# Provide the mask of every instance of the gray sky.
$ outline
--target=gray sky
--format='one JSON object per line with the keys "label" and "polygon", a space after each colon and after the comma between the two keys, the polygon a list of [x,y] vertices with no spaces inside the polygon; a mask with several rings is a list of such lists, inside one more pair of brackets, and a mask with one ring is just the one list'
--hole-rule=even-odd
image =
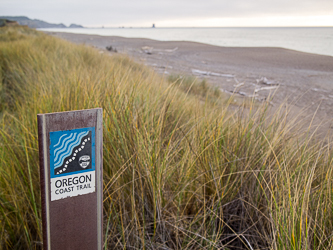
{"label": "gray sky", "polygon": [[180,27],[207,26],[333,26],[333,0],[165,0],[161,1],[157,0],[114,0],[110,1],[102,0],[56,0],[0,0],[0,15],[24,15],[34,19],[39,19],[53,23],[63,23],[67,25],[74,23],[83,25],[89,27],[105,26],[116,27],[120,26],[133,27],[148,27],[155,23],[157,27],[165,27],[176,26]]}

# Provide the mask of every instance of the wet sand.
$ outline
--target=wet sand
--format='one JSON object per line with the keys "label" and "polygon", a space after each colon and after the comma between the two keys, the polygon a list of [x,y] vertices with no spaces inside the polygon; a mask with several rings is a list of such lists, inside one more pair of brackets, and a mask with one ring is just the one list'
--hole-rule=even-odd
{"label": "wet sand", "polygon": [[225,92],[244,97],[254,97],[259,101],[264,100],[270,93],[275,92],[272,105],[277,106],[286,100],[292,107],[295,114],[303,109],[308,110],[303,114],[310,117],[316,112],[316,123],[325,122],[325,130],[332,130],[331,123],[333,116],[333,57],[300,52],[281,48],[222,47],[192,42],[174,41],[160,41],[138,38],[127,38],[110,36],[87,35],[67,33],[47,32],[47,33],[75,43],[94,46],[105,53],[116,53],[105,50],[107,46],[111,46],[119,53],[125,54],[137,61],[152,67],[158,72],[165,75],[172,74],[194,75],[200,78],[205,78],[210,83]]}

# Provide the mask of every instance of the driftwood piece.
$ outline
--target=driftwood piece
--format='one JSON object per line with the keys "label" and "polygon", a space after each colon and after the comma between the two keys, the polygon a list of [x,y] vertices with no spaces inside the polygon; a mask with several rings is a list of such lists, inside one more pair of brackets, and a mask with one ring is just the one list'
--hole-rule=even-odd
{"label": "driftwood piece", "polygon": [[178,47],[176,47],[172,49],[154,49],[154,51],[160,52],[164,52],[171,53],[176,51],[177,49],[178,51]]}
{"label": "driftwood piece", "polygon": [[273,85],[279,85],[279,83],[274,81],[270,81],[265,77],[261,77],[260,79],[256,79],[256,80],[258,84]]}
{"label": "driftwood piece", "polygon": [[220,91],[227,93],[231,95],[235,95],[235,94],[243,96],[250,98],[255,98],[259,96],[256,94],[250,94],[240,91],[231,91],[224,89],[220,88]]}
{"label": "driftwood piece", "polygon": [[213,72],[205,71],[194,69],[191,70],[193,74],[198,75],[216,76],[221,77],[234,78],[235,76],[236,75],[228,74],[222,74]]}
{"label": "driftwood piece", "polygon": [[110,44],[110,46],[106,46],[106,50],[108,50],[108,51],[117,53],[117,50],[114,46],[113,48]]}
{"label": "driftwood piece", "polygon": [[153,47],[145,46],[141,48],[142,51],[147,54],[150,55],[153,53]]}
{"label": "driftwood piece", "polygon": [[280,86],[272,86],[270,87],[263,87],[256,89],[255,88],[255,93],[259,92],[260,91],[266,90],[270,90],[278,88]]}

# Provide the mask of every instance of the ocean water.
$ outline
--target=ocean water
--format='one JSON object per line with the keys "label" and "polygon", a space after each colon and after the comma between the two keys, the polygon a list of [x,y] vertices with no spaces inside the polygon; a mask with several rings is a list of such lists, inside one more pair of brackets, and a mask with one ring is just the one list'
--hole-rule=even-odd
{"label": "ocean water", "polygon": [[81,34],[91,34],[105,36],[118,36],[132,38],[148,38],[163,41],[190,41],[203,43],[220,46],[245,47],[280,47],[310,53],[333,56],[333,27],[313,27],[291,28],[286,28],[101,28],[59,29],[54,28],[46,29],[40,29],[46,31],[78,33]]}

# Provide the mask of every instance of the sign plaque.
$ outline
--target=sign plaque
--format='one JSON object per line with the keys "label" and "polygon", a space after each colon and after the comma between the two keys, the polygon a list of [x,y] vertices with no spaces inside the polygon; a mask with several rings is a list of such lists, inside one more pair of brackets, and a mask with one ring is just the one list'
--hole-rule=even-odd
{"label": "sign plaque", "polygon": [[43,114],[37,115],[38,123],[39,150],[40,156],[40,172],[42,207],[43,231],[43,245],[45,250],[69,249],[73,250],[78,249],[83,250],[102,249],[102,186],[103,181],[102,176],[102,109],[99,108],[95,109]]}

